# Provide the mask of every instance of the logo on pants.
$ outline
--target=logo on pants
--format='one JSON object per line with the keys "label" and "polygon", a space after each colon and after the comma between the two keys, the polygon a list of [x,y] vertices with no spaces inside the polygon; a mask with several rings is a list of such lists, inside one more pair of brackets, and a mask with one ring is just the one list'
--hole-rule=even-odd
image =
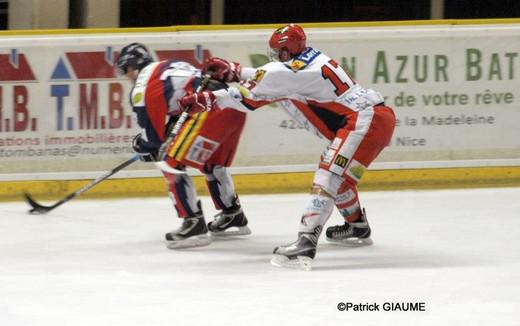
{"label": "logo on pants", "polygon": [[213,154],[216,151],[220,144],[216,142],[201,136],[198,136],[195,140],[190,148],[186,157],[187,160],[200,164],[204,164]]}
{"label": "logo on pants", "polygon": [[348,160],[347,158],[343,156],[338,154],[335,159],[334,162],[334,164],[340,166],[340,167],[345,168],[348,162]]}

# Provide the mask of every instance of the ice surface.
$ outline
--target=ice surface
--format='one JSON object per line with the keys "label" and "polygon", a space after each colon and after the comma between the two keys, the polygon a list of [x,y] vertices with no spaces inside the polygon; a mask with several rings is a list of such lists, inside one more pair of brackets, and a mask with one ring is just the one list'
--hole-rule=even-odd
{"label": "ice surface", "polygon": [[[520,188],[461,190],[380,192],[363,192],[361,198],[373,230],[374,246],[359,248],[346,248],[329,244],[323,237],[311,272],[275,268],[269,264],[271,252],[276,245],[293,242],[306,194],[240,196],[254,234],[244,239],[216,240],[208,247],[175,251],[166,249],[162,241],[164,233],[179,225],[168,198],[111,200],[74,200],[43,216],[28,215],[26,203],[0,203],[0,325],[264,325],[494,325],[519,325],[520,299]],[[336,309],[338,302],[371,303],[426,301],[426,312],[341,312]],[[215,212],[208,198],[202,198],[207,218]],[[342,222],[335,212],[328,225]]]}

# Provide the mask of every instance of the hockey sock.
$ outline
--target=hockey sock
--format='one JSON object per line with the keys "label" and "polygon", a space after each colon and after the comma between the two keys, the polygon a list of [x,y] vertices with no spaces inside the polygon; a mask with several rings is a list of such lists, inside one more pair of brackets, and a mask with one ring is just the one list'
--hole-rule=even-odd
{"label": "hockey sock", "polygon": [[213,166],[211,170],[205,172],[206,183],[216,209],[222,210],[225,209],[230,209],[239,206],[238,199],[236,195],[233,181],[231,176],[229,172],[225,167],[221,166]]}
{"label": "hockey sock", "polygon": [[299,227],[299,232],[310,233],[314,232],[317,226],[320,226],[320,230],[324,226],[331,214],[334,208],[335,203],[334,199],[328,196],[319,194],[312,194],[309,198],[303,213]]}
{"label": "hockey sock", "polygon": [[201,211],[200,207],[198,203],[196,191],[193,183],[191,177],[184,175],[177,175],[166,173],[164,174],[167,181],[170,198],[171,198],[179,217],[183,218],[189,216],[194,216]]}
{"label": "hockey sock", "polygon": [[350,223],[354,222],[359,219],[361,210],[358,195],[356,188],[347,188],[347,190],[339,193],[336,198],[335,204],[339,211],[346,221]]}

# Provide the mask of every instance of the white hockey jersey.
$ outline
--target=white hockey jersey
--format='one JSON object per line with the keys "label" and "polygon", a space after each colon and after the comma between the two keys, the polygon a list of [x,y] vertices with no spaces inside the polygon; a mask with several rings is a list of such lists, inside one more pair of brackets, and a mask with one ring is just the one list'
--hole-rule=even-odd
{"label": "white hockey jersey", "polygon": [[[243,68],[241,78],[245,79],[238,88],[232,88],[215,92],[219,106],[224,107],[233,107],[240,110],[254,110],[266,104],[274,102],[281,102],[283,108],[298,122],[305,128],[319,135],[332,140],[336,131],[345,125],[349,117],[360,111],[384,102],[383,97],[376,91],[364,88],[355,81],[331,58],[314,48],[308,47],[304,52],[287,62],[271,62],[257,69]],[[234,101],[235,105],[229,102]]]}

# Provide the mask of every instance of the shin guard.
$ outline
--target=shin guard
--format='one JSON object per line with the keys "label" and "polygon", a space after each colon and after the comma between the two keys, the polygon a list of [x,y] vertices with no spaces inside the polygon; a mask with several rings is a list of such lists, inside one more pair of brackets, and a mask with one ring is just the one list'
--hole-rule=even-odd
{"label": "shin guard", "polygon": [[201,212],[200,202],[198,201],[196,191],[194,185],[190,176],[186,175],[176,175],[167,173],[163,173],[167,182],[169,194],[179,217],[182,218],[190,216],[191,217]]}
{"label": "shin guard", "polygon": [[304,210],[301,220],[299,228],[299,232],[310,233],[315,232],[317,226],[319,226],[321,230],[325,224],[332,213],[335,205],[335,200],[328,196],[312,194],[308,200],[307,204]]}
{"label": "shin guard", "polygon": [[234,184],[230,174],[226,167],[220,166],[214,166],[210,169],[204,169],[205,177],[207,186],[216,209],[221,210],[228,210],[234,208],[239,207],[238,198],[235,192]]}

